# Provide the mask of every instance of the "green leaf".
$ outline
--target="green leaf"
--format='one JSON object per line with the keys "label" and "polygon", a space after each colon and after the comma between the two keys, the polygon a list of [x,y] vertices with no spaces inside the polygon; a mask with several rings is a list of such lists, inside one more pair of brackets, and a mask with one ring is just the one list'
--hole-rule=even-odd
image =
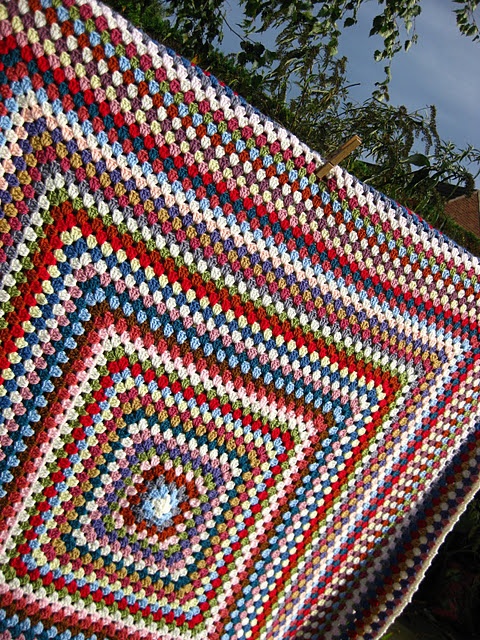
{"label": "green leaf", "polygon": [[384,28],[385,28],[385,23],[384,16],[382,15],[378,15],[373,19],[372,26],[369,36],[370,35],[374,35],[378,33]]}
{"label": "green leaf", "polygon": [[422,154],[418,153],[417,153],[408,157],[405,161],[409,163],[419,167],[425,167],[430,166],[430,159],[426,156]]}

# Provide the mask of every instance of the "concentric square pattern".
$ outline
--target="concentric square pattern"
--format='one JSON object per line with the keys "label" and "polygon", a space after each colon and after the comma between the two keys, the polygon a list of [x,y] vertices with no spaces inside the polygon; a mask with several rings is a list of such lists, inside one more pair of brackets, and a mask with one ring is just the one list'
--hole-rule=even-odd
{"label": "concentric square pattern", "polygon": [[216,81],[142,35],[100,3],[67,0],[22,0],[0,5],[1,240],[0,343],[0,629],[6,638],[276,638],[375,638],[395,613],[478,479],[478,262],[411,214],[337,169],[324,184],[314,176],[320,158]]}

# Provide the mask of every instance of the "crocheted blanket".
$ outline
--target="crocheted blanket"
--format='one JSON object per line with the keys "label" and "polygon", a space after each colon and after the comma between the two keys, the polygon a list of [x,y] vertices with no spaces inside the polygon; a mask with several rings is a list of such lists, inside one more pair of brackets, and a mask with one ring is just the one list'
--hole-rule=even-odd
{"label": "crocheted blanket", "polygon": [[433,554],[479,484],[479,261],[406,210],[336,167],[323,182],[314,175],[322,159],[213,78],[148,38],[96,0],[12,0],[0,5],[1,314],[0,319],[0,630],[1,638],[79,640],[107,639],[200,640],[313,638],[335,640],[378,638],[412,594]]}

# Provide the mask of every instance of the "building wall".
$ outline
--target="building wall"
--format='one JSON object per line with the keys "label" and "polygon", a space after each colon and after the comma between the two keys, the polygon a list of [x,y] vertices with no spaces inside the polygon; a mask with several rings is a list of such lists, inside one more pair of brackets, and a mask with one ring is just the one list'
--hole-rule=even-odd
{"label": "building wall", "polygon": [[470,197],[462,196],[446,203],[445,208],[446,213],[465,229],[470,231],[480,237],[480,190],[473,193]]}

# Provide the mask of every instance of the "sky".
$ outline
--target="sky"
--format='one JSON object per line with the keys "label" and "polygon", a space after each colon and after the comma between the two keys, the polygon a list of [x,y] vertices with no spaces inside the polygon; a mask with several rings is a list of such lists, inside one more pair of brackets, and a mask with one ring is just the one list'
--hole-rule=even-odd
{"label": "sky", "polygon": [[[417,20],[416,29],[420,39],[407,53],[401,52],[393,59],[390,99],[393,104],[403,104],[410,110],[420,109],[432,103],[437,107],[438,127],[441,137],[454,142],[461,147],[471,144],[480,149],[480,42],[475,42],[459,33],[453,12],[454,5],[451,0],[424,0],[422,12]],[[344,35],[345,52],[350,62],[349,81],[362,83],[360,87],[354,90],[354,97],[361,100],[371,94],[375,80],[381,78],[383,63],[376,63],[371,59],[374,48],[380,48],[381,38],[368,38],[371,21],[378,6],[376,2],[366,3],[361,22]],[[476,10],[480,20],[480,10]]]}
{"label": "sky", "polygon": [[[480,42],[475,42],[459,33],[453,12],[454,4],[451,0],[422,0],[422,14],[417,19],[416,28],[419,38],[418,43],[412,46],[407,53],[401,52],[393,60],[390,90],[390,103],[397,105],[403,104],[411,111],[424,108],[433,103],[437,108],[437,123],[440,136],[462,148],[468,144],[480,148]],[[349,62],[349,83],[360,83],[360,87],[352,88],[352,97],[361,102],[372,93],[375,81],[383,80],[383,62],[375,63],[373,59],[374,50],[381,47],[381,38],[368,36],[373,16],[378,12],[378,2],[373,0],[361,6],[358,24],[345,30],[340,43],[341,53],[347,55]],[[240,14],[235,0],[229,0],[228,20],[234,24],[239,18]],[[237,50],[238,42],[233,34],[226,34],[222,47],[226,51]],[[271,36],[267,36],[266,46],[272,46]],[[480,22],[480,9],[476,21]]]}

